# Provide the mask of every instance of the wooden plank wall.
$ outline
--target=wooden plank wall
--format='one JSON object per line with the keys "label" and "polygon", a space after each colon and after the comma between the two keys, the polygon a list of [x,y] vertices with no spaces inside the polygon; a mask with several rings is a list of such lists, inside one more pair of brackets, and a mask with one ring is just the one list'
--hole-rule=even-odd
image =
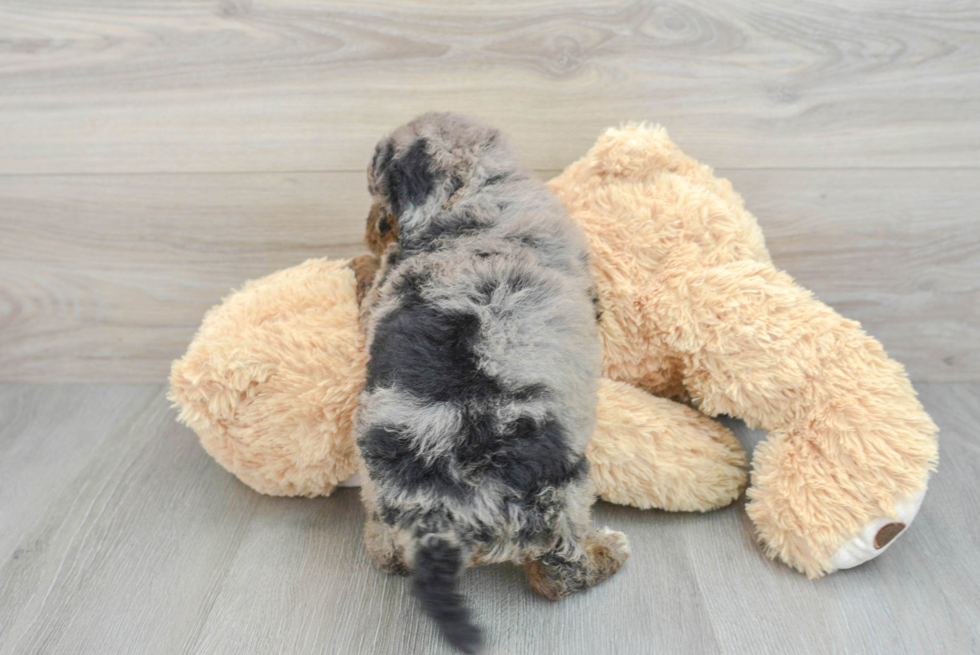
{"label": "wooden plank wall", "polygon": [[980,381],[980,6],[975,2],[811,2],[734,0],[706,2],[428,2],[320,1],[0,0],[0,381],[162,382],[171,360],[182,353],[206,309],[242,281],[315,256],[357,254],[367,202],[362,170],[379,135],[424,109],[473,112],[507,130],[530,165],[547,178],[585,152],[602,128],[629,119],[661,122],[685,151],[730,177],[762,224],[775,261],[843,313],[862,322],[919,381]]}

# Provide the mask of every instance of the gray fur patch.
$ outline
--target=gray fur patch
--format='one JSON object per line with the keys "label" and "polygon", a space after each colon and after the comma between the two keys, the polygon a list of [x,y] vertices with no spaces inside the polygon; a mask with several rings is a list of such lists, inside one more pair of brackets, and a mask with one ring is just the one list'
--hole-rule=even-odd
{"label": "gray fur patch", "polygon": [[[584,537],[594,496],[583,451],[595,427],[600,354],[588,249],[584,235],[549,189],[532,179],[498,130],[454,114],[426,114],[392,132],[378,144],[368,175],[375,220],[397,220],[397,238],[381,256],[381,268],[361,307],[369,345],[368,377],[357,418],[357,438],[365,470],[364,499],[371,517],[366,539],[374,557],[387,570],[398,570],[398,556],[410,566],[420,548],[430,542],[480,561],[545,562],[535,568],[532,583],[545,592],[582,587],[576,582],[556,587],[555,576],[597,581],[601,578],[580,542]],[[368,231],[396,233],[390,225],[371,224]]]}

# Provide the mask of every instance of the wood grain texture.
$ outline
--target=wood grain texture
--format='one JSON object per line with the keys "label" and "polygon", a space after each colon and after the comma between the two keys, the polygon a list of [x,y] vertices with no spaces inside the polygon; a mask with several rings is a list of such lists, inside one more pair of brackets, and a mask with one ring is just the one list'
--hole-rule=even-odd
{"label": "wood grain texture", "polygon": [[362,171],[378,135],[426,108],[448,109],[478,114],[508,130],[529,164],[546,177],[583,154],[603,128],[632,118],[663,122],[687,153],[720,168],[742,190],[766,230],[775,261],[847,316],[860,320],[918,380],[980,380],[980,324],[977,293],[980,223],[976,215],[980,168],[980,4],[969,0],[928,3],[885,0],[798,3],[791,0],[650,3],[600,0],[578,3],[545,0],[465,4],[428,1],[199,0],[161,1],[0,0],[0,381],[160,382],[188,342],[206,309],[245,280],[317,256],[347,256],[361,252],[359,229],[367,204]]}
{"label": "wood grain texture", "polygon": [[[27,176],[0,179],[0,381],[78,381],[158,383],[165,379],[171,361],[183,353],[206,310],[243,281],[319,256],[347,257],[362,252],[363,221],[369,204],[362,173],[290,173],[286,174]],[[730,177],[762,224],[775,262],[848,317],[859,320],[917,380],[960,381],[980,379],[980,226],[976,214],[980,193],[973,171],[758,171],[722,169],[718,174]],[[557,171],[540,171],[543,180]]]}
{"label": "wood grain texture", "polygon": [[[322,500],[261,497],[234,480],[203,452],[192,433],[176,424],[161,387],[40,386],[0,385],[0,408],[44,421],[14,420],[0,435],[4,472],[20,470],[19,477],[0,476],[0,499],[32,476],[46,478],[49,489],[32,522],[17,523],[8,539],[17,549],[0,551],[0,655],[97,653],[186,654],[203,653],[450,653],[410,596],[407,580],[383,575],[372,567],[361,543],[362,511],[356,490],[346,489]],[[590,592],[553,603],[532,595],[515,566],[484,567],[465,572],[462,587],[488,637],[488,653],[717,653],[755,655],[773,653],[966,653],[980,650],[980,567],[975,556],[980,537],[980,497],[974,482],[980,462],[980,384],[920,384],[921,398],[942,430],[941,465],[914,526],[883,557],[861,567],[812,582],[763,556],[741,504],[709,514],[675,514],[599,504],[593,522],[627,532],[635,552],[620,574]],[[49,428],[64,444],[61,458],[42,457],[8,446],[40,439]],[[732,426],[750,450],[762,435],[734,421]]]}
{"label": "wood grain texture", "polygon": [[45,386],[7,387],[0,389],[0,513],[0,561],[23,556],[17,550],[18,541],[53,501],[64,492],[64,481],[75,477],[117,423],[143,410],[156,395],[156,387],[111,387],[102,395],[81,387],[64,385],[55,387]]}
{"label": "wood grain texture", "polygon": [[0,178],[0,335],[0,380],[25,379],[163,382],[171,360],[182,354],[207,308],[244,281],[314,257],[359,254],[368,204],[363,174],[335,174],[87,176]]}
{"label": "wood grain texture", "polygon": [[977,211],[980,189],[980,173],[973,171],[864,171],[756,171],[724,170],[761,224],[775,264],[792,274],[798,282],[846,317],[859,320],[868,332],[881,341],[890,355],[904,364],[913,381],[980,381],[980,215]]}
{"label": "wood grain texture", "polygon": [[508,130],[533,168],[556,169],[586,150],[601,129],[627,119],[665,123],[692,155],[722,167],[980,167],[980,8],[974,0],[829,2],[680,0],[668,4],[615,0],[470,3],[283,0],[205,0],[78,3],[72,0],[4,0],[0,12],[0,173],[78,173],[363,170],[377,136],[421,111],[434,108],[476,113]]}

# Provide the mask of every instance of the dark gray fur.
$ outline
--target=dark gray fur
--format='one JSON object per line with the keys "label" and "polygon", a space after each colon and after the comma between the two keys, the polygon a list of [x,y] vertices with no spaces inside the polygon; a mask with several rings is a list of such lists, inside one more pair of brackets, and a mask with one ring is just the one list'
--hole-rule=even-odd
{"label": "dark gray fur", "polygon": [[553,599],[585,588],[611,575],[629,555],[625,536],[606,530],[586,534],[593,497],[584,451],[595,425],[600,356],[587,243],[582,232],[548,188],[531,178],[499,131],[468,118],[451,114],[424,114],[379,142],[367,174],[374,204],[368,229],[377,235],[398,234],[383,253],[381,268],[362,306],[369,345],[368,375],[357,422],[358,443],[365,468],[364,498],[369,514],[365,540],[374,559],[388,572],[414,571],[416,593],[451,641],[464,650],[475,650],[478,636],[455,591],[455,576],[469,564],[508,561],[525,565],[533,588]]}

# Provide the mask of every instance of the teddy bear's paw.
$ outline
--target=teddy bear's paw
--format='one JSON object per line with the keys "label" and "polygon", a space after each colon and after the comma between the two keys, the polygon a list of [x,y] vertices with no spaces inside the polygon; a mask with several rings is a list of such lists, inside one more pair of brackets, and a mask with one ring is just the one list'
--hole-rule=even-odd
{"label": "teddy bear's paw", "polygon": [[832,556],[830,560],[831,568],[828,572],[855,567],[873,559],[885,551],[911,523],[917,514],[926,492],[925,488],[911,498],[902,500],[895,504],[895,517],[879,517],[871,520],[859,531],[857,535],[843,544]]}

